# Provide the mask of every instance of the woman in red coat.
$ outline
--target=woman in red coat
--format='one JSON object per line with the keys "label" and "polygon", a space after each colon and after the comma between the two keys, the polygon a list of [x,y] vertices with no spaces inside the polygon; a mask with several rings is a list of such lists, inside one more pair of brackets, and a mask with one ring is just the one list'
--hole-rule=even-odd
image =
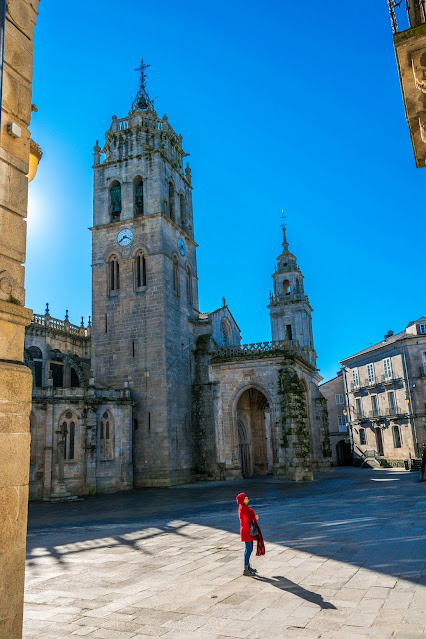
{"label": "woman in red coat", "polygon": [[254,510],[247,505],[249,500],[247,496],[243,493],[240,493],[236,499],[239,506],[240,529],[241,537],[241,541],[245,542],[244,563],[244,570],[243,575],[248,576],[255,575],[257,571],[251,567],[249,562],[251,554],[253,550],[253,541],[258,538],[250,535],[250,528],[252,521],[256,522],[260,517],[255,514]]}

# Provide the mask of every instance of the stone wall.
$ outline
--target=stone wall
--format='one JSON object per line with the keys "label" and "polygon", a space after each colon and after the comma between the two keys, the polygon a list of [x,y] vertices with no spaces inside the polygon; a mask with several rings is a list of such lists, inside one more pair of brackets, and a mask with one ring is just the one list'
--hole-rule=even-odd
{"label": "stone wall", "polygon": [[[2,452],[0,466],[0,639],[19,639],[22,635],[22,622],[29,465],[30,447],[29,420],[32,381],[31,372],[23,364],[24,331],[31,318],[32,312],[25,308],[24,273],[28,182],[27,177],[29,162],[30,134],[28,129],[31,111],[34,26],[37,18],[38,0],[9,0],[7,4],[4,50],[3,89],[1,117],[0,163],[0,448]],[[13,124],[19,128],[21,133],[17,138],[8,134],[8,126]]]}

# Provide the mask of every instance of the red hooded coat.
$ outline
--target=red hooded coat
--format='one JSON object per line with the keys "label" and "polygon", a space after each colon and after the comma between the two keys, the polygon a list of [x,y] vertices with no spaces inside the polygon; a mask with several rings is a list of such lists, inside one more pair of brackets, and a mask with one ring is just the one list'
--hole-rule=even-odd
{"label": "red hooded coat", "polygon": [[257,537],[252,537],[250,534],[250,526],[252,521],[256,521],[255,513],[253,509],[243,503],[246,496],[243,492],[237,496],[237,502],[239,505],[240,531],[241,535],[241,541],[246,542],[255,541]]}

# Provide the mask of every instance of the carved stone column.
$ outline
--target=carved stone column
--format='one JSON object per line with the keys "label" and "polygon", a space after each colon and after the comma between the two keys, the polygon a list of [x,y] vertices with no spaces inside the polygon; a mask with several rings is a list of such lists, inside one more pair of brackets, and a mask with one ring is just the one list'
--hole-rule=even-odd
{"label": "carved stone column", "polygon": [[26,228],[30,135],[28,129],[31,111],[33,52],[32,42],[39,0],[8,0],[6,8],[0,142],[0,451],[0,637],[19,639],[22,635],[22,620],[30,447],[29,418],[31,404],[32,374],[23,364],[23,354],[25,327],[31,322],[32,312],[25,308],[24,269],[26,242]]}

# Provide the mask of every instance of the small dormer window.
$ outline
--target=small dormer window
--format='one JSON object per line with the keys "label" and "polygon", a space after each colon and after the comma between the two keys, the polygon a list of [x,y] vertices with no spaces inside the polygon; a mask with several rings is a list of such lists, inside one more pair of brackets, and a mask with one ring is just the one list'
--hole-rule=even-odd
{"label": "small dormer window", "polygon": [[426,323],[422,323],[420,324],[419,325],[419,334],[426,334]]}

